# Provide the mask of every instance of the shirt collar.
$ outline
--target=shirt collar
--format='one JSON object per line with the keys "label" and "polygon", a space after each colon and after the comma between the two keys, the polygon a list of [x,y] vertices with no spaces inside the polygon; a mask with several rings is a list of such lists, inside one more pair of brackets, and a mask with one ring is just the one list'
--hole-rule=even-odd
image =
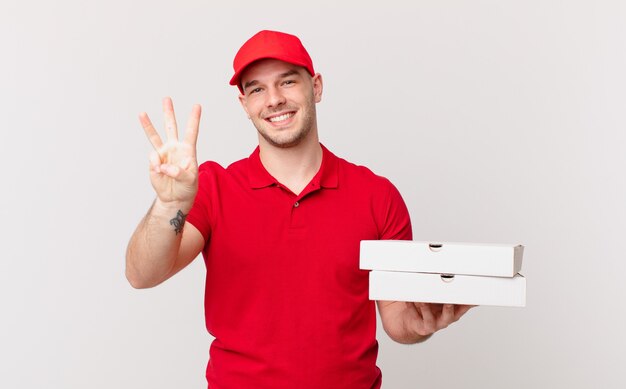
{"label": "shirt collar", "polygon": [[[337,162],[338,158],[323,145],[319,144],[322,148],[322,162],[319,170],[311,181],[314,183],[318,183],[321,188],[337,188],[338,184]],[[279,183],[265,168],[260,159],[260,148],[257,146],[248,159],[248,175],[251,188],[258,189],[271,186]]]}

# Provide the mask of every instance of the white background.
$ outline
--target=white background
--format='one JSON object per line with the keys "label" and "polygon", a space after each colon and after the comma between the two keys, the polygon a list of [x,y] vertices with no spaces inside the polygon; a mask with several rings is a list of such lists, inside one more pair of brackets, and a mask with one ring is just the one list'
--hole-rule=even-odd
{"label": "white background", "polygon": [[227,164],[248,155],[256,143],[255,131],[239,107],[235,88],[228,86],[234,52],[250,36],[263,28],[293,32],[303,40],[325,80],[324,99],[318,107],[321,141],[338,155],[373,169],[395,182],[410,207],[416,240],[525,244],[523,271],[528,280],[527,308],[478,307],[424,344],[413,346],[393,344],[379,328],[380,360],[385,388],[620,388],[626,385],[623,372],[624,326],[624,238],[626,231],[626,4],[618,1],[417,1],[411,5],[398,1],[337,5],[335,1],[300,2],[231,2],[227,5],[204,1],[1,1],[0,6],[0,213],[0,309],[0,388],[203,388],[210,339],[204,328],[202,307],[204,266],[201,260],[156,289],[136,291],[124,279],[124,253],[127,240],[154,197],[147,175],[149,144],[136,118],[145,109],[160,125],[162,96],[173,96],[179,120],[184,122],[194,102],[204,105],[198,158]]}

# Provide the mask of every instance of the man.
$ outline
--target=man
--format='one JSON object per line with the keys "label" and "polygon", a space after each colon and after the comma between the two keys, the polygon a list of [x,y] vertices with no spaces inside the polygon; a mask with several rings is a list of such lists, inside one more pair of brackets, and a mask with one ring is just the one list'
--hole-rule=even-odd
{"label": "man", "polygon": [[[164,98],[167,141],[163,142],[145,113],[139,118],[155,150],[150,157],[150,178],[158,197],[132,237],[127,250],[127,279],[136,288],[152,287],[175,275],[202,251],[207,268],[205,311],[207,329],[214,337],[206,373],[209,388],[380,388],[382,375],[375,363],[378,346],[375,336],[375,305],[368,298],[368,273],[358,268],[359,241],[366,239],[412,239],[409,214],[399,192],[388,180],[335,156],[319,142],[315,104],[321,101],[323,86],[321,74],[314,72],[312,61],[297,36],[272,31],[260,31],[241,47],[234,60],[235,73],[230,83],[240,89],[239,101],[258,132],[259,145],[249,157],[224,168],[210,161],[197,168],[196,146],[201,106],[194,105],[183,140],[179,142],[172,101]],[[402,343],[417,343],[460,318],[470,307],[464,306],[378,301],[378,305],[384,328],[391,338]]]}

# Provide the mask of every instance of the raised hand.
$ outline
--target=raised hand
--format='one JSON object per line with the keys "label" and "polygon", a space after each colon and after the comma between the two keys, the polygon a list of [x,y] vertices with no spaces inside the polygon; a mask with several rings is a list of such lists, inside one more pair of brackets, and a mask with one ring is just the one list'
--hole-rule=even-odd
{"label": "raised hand", "polygon": [[164,143],[145,112],[139,115],[140,121],[149,140],[155,149],[150,155],[150,179],[159,200],[164,203],[185,203],[190,207],[196,195],[198,184],[198,165],[196,155],[196,145],[198,134],[201,111],[201,105],[194,105],[188,121],[183,140],[179,142],[177,125],[171,98],[167,97],[163,99],[163,109],[165,120],[166,141]]}

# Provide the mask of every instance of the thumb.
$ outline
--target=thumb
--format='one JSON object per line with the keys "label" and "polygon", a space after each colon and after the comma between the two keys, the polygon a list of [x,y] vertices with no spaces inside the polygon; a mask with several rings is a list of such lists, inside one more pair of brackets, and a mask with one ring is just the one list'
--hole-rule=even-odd
{"label": "thumb", "polygon": [[169,164],[161,164],[159,167],[160,172],[167,176],[171,178],[176,179],[180,176],[181,172],[181,170],[178,166]]}

